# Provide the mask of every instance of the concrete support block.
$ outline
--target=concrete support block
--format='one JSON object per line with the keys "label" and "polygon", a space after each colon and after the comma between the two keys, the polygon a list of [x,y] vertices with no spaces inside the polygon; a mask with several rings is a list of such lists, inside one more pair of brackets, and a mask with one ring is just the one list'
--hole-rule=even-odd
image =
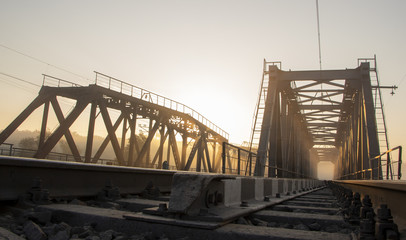
{"label": "concrete support block", "polygon": [[308,180],[304,179],[303,178],[301,188],[304,189],[308,188],[307,187],[306,184],[307,186],[307,181]]}
{"label": "concrete support block", "polygon": [[306,187],[305,188],[306,180],[307,179],[301,179],[301,190],[304,190]]}
{"label": "concrete support block", "polygon": [[293,189],[293,180],[291,179],[286,179],[287,184],[288,188],[287,186],[288,189],[286,190],[290,193],[292,193]]}
{"label": "concrete support block", "polygon": [[273,179],[272,181],[272,185],[273,193],[272,193],[274,197],[278,192],[279,194],[279,181],[277,179]]}
{"label": "concrete support block", "polygon": [[255,178],[250,178],[244,177],[246,178],[240,178],[241,180],[241,199],[242,201],[255,199]]}
{"label": "concrete support block", "polygon": [[278,180],[276,179],[268,178],[264,178],[264,196],[274,196],[277,192],[278,194]]}
{"label": "concrete support block", "polygon": [[306,183],[305,186],[308,190],[311,186],[311,184],[310,184],[312,180],[306,179]]}
{"label": "concrete support block", "polygon": [[282,194],[286,194],[288,191],[288,184],[287,179],[278,179],[278,193]]}
{"label": "concrete support block", "polygon": [[241,178],[236,178],[238,179],[228,179],[222,180],[224,192],[224,205],[227,207],[235,205],[240,205],[241,203]]}
{"label": "concrete support block", "polygon": [[296,191],[301,191],[302,189],[302,183],[303,179],[297,179],[296,182]]}
{"label": "concrete support block", "polygon": [[262,200],[260,201],[264,200],[264,178],[255,178],[255,200]]}
{"label": "concrete support block", "polygon": [[292,179],[292,191],[296,191],[296,193],[299,189],[298,187],[299,181],[299,179]]}

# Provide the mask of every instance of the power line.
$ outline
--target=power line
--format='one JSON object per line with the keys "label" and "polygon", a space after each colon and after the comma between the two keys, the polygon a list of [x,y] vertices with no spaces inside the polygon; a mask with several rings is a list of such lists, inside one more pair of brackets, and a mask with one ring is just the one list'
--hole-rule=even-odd
{"label": "power line", "polygon": [[24,85],[19,82],[14,81],[10,81],[10,79],[7,79],[0,76],[0,81],[4,83],[5,84],[15,87],[19,88],[20,89],[30,93],[34,93],[33,88],[26,85]]}
{"label": "power line", "polygon": [[406,78],[406,74],[405,74],[400,81],[399,84],[397,84],[398,87],[403,83]]}
{"label": "power line", "polygon": [[70,71],[52,64],[49,63],[37,58],[30,55],[24,53],[15,49],[11,48],[0,43],[0,47],[2,47],[8,50],[16,53],[31,59],[38,62],[45,64],[52,67],[70,74],[74,75],[83,79],[91,82],[91,80],[90,80],[85,77]]}
{"label": "power line", "polygon": [[320,32],[320,26],[319,21],[320,23],[319,16],[319,11],[318,0],[316,0],[316,4],[317,18],[317,24],[318,36],[318,40],[319,56],[319,60],[320,70],[322,70],[322,66],[321,53],[321,49]]}
{"label": "power line", "polygon": [[20,78],[14,76],[1,72],[0,73],[0,74],[6,76],[20,81],[34,86],[37,87],[41,87],[41,85],[36,84]]}

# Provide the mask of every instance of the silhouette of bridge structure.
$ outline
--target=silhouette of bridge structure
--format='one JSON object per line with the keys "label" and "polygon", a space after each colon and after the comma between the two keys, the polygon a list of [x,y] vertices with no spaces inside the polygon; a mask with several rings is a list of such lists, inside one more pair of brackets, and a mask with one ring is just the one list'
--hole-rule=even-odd
{"label": "silhouette of bridge structure", "polygon": [[[46,158],[64,136],[76,163],[98,163],[103,153],[110,143],[115,155],[115,164],[121,166],[155,168],[173,168],[177,170],[213,172],[285,178],[315,178],[318,161],[332,161],[336,166],[336,179],[378,179],[400,177],[401,147],[395,148],[399,150],[398,161],[393,161],[390,153],[380,88],[389,88],[380,86],[376,66],[376,58],[359,60],[359,66],[355,69],[299,71],[282,71],[280,62],[265,62],[258,101],[255,111],[251,137],[248,146],[236,146],[228,143],[229,134],[194,110],[183,104],[95,71],[95,83],[88,86],[82,86],[44,74],[44,82],[39,94],[25,110],[6,128],[0,133],[0,144],[4,143],[13,132],[38,108],[43,107],[38,148],[33,155],[34,158]],[[81,155],[70,130],[71,126],[84,114],[86,108],[90,112],[87,127],[87,139],[84,155]],[[107,131],[104,141],[98,146],[94,145],[95,128],[101,121]],[[51,132],[47,133],[50,105],[60,125]],[[63,97],[75,102],[74,106],[68,114],[63,113],[59,101]],[[147,121],[144,138],[139,137],[139,120]],[[120,113],[116,119],[112,118],[112,110]],[[159,142],[156,148],[150,146],[155,140]]]}
{"label": "silhouette of bridge structure", "polygon": [[[228,141],[228,133],[217,126],[196,111],[183,104],[134,86],[104,74],[96,72],[96,80],[94,85],[82,86],[60,79],[46,75],[44,77],[43,85],[37,97],[32,102],[0,135],[0,143],[4,142],[37,108],[43,106],[43,115],[38,147],[33,158],[45,158],[64,136],[76,162],[97,163],[110,142],[114,151],[117,165],[125,166],[165,168],[172,164],[179,170],[189,170],[193,168],[199,171],[215,172],[220,168],[221,148],[221,143]],[[84,111],[89,106],[90,112],[85,152],[85,156],[81,155],[69,129]],[[98,117],[102,118],[107,135],[101,144],[94,152],[94,132]],[[60,125],[47,137],[47,124],[51,105]],[[58,98],[65,98],[75,101],[74,108],[64,117]],[[146,119],[148,123],[146,139],[141,139],[137,134],[137,122],[141,119]],[[159,146],[155,153],[151,152],[151,144],[154,138],[160,138]],[[118,117],[114,122],[110,113],[114,110],[120,112]],[[121,134],[116,133],[120,126]],[[178,143],[180,138],[182,144]],[[173,163],[169,162],[173,158]],[[164,146],[166,151],[164,155]]]}

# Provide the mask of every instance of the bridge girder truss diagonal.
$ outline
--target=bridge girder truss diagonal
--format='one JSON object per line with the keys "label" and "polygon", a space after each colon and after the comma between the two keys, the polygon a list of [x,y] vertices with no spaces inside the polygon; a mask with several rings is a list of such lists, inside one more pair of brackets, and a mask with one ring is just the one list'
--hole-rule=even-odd
{"label": "bridge girder truss diagonal", "polygon": [[[38,95],[20,115],[6,128],[0,134],[0,144],[4,143],[9,137],[35,110],[43,106],[41,128],[38,147],[32,157],[44,159],[48,156],[62,138],[64,136],[75,162],[92,163],[100,163],[101,157],[110,142],[115,156],[115,165],[153,168],[169,168],[179,170],[192,171],[221,172],[221,151],[223,142],[228,142],[228,134],[201,116],[195,112],[178,111],[165,105],[170,101],[171,106],[178,103],[146,91],[138,98],[113,89],[109,78],[109,87],[101,86],[100,80],[93,85],[85,86],[74,85],[67,87],[61,87],[59,83],[54,87],[43,85]],[[85,109],[89,110],[89,122],[87,126],[87,138],[83,157],[81,154],[69,128],[78,120],[80,116],[85,115]],[[107,134],[101,144],[95,149],[94,139],[95,135],[95,129],[101,121],[103,123]],[[59,124],[52,132],[48,133],[48,123],[51,104]],[[73,101],[74,105],[68,114],[64,115],[59,100],[61,98]],[[142,131],[143,137],[140,137],[140,129],[137,122],[141,120],[147,123],[149,129]],[[154,96],[162,98],[167,103],[163,104],[154,103],[150,98]],[[50,78],[59,81],[64,81],[44,74],[44,78]],[[118,113],[118,117],[114,117],[113,112]],[[158,142],[158,146],[152,147],[152,145]],[[209,126],[202,123],[209,122]],[[181,104],[182,109],[187,107]]]}
{"label": "bridge girder truss diagonal", "polygon": [[[369,62],[364,62],[354,69],[332,70],[296,71],[282,71],[274,62],[264,62],[264,74],[258,106],[262,106],[261,119],[254,119],[256,124],[261,120],[260,134],[258,142],[251,141],[252,146],[258,146],[255,172],[256,176],[283,177],[291,177],[291,172],[299,172],[301,175],[315,177],[318,161],[331,161],[336,163],[336,175],[341,176],[351,173],[364,170],[370,170],[371,178],[376,179],[380,176],[380,161],[370,162],[370,159],[380,154],[371,83]],[[259,128],[254,126],[253,131]]]}

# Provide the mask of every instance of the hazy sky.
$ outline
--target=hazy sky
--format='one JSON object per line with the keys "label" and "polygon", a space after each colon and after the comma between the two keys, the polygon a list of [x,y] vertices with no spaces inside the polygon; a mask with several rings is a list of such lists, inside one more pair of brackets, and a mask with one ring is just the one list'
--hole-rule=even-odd
{"label": "hazy sky", "polygon": [[[252,117],[257,99],[264,57],[269,61],[282,61],[283,70],[319,69],[316,16],[316,2],[312,0],[281,1],[271,0],[228,1],[224,0],[195,1],[191,0],[139,1],[8,1],[0,0],[0,96],[2,112],[0,128],[7,126],[37,95],[39,88],[16,80],[3,74],[11,75],[38,85],[42,84],[42,73],[48,74],[82,84],[87,84],[94,80],[94,71],[99,71],[183,103],[198,111],[230,134],[230,142],[237,143],[249,140]],[[335,1],[319,0],[322,58],[323,69],[357,68],[357,58],[377,56],[381,85],[401,85],[393,97],[385,90],[384,98],[391,145],[405,145],[405,123],[406,83],[406,1],[339,0]],[[31,57],[19,54],[5,47],[16,50]]]}

